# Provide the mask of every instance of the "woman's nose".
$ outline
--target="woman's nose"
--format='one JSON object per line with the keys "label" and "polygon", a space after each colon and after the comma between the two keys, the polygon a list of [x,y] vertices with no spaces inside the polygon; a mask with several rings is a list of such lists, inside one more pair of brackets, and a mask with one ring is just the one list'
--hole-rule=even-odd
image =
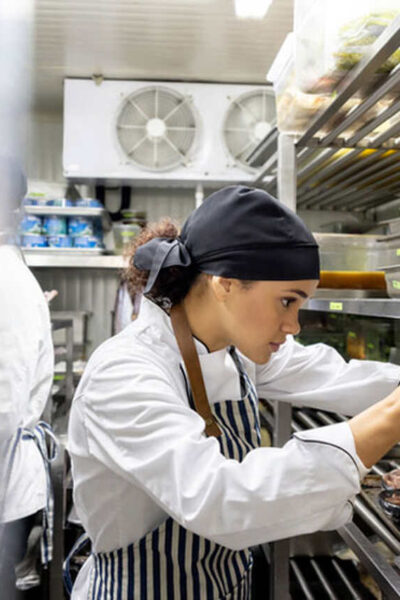
{"label": "woman's nose", "polygon": [[297,335],[300,333],[301,329],[298,318],[298,313],[297,313],[290,318],[285,319],[285,320],[282,324],[281,330],[286,334]]}

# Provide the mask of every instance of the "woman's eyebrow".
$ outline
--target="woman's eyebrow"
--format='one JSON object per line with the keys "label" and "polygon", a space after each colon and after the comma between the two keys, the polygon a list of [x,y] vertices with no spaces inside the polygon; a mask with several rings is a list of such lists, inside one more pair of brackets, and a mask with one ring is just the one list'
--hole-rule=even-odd
{"label": "woman's eyebrow", "polygon": [[305,299],[306,299],[309,297],[304,291],[296,289],[291,289],[287,290],[284,290],[284,292],[289,292],[294,293]]}

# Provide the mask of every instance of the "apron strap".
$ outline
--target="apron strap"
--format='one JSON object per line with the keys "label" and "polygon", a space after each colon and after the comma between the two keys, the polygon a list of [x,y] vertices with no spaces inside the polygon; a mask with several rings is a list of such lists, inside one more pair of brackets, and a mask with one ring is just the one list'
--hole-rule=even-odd
{"label": "apron strap", "polygon": [[75,542],[63,564],[63,578],[65,589],[69,598],[72,591],[73,585],[70,568],[70,564],[73,557],[81,551],[84,546],[90,542],[90,539],[86,533],[83,533]]}
{"label": "apron strap", "polygon": [[[54,496],[51,482],[50,465],[56,458],[58,453],[58,442],[51,427],[42,420],[33,428],[21,428],[22,436],[22,440],[32,439],[36,445],[42,457],[46,475],[46,504],[42,512],[42,521],[41,554],[42,564],[46,565],[52,560],[53,546],[54,514]],[[49,446],[47,443],[48,438]]]}
{"label": "apron strap", "polygon": [[180,352],[184,362],[189,379],[193,395],[196,412],[205,420],[205,432],[207,436],[220,437],[221,431],[211,411],[205,387],[198,356],[193,340],[192,335],[183,305],[177,304],[171,308],[170,312],[171,322]]}

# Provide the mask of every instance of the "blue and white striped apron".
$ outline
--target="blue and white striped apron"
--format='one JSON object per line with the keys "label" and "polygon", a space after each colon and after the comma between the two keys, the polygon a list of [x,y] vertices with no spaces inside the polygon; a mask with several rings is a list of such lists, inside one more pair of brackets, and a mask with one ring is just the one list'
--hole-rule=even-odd
{"label": "blue and white striped apron", "polygon": [[[88,600],[217,600],[221,599],[238,600],[249,600],[251,593],[251,578],[252,558],[250,550],[234,551],[186,530],[170,517],[162,525],[128,547],[109,552],[102,552],[94,555]],[[241,401],[228,400],[210,405],[222,433],[217,439],[224,457],[242,461],[248,452],[260,445],[260,432],[257,394],[233,346],[229,351],[238,370],[241,388]],[[187,383],[190,405],[194,408],[193,400]]]}
{"label": "blue and white striped apron", "polygon": [[54,498],[50,473],[50,463],[54,461],[57,456],[58,448],[58,442],[51,427],[45,421],[40,421],[34,428],[20,427],[8,443],[6,454],[2,458],[6,467],[6,471],[4,475],[3,495],[0,499],[0,522],[3,512],[6,492],[14,463],[17,450],[19,444],[29,441],[35,443],[41,455],[45,469],[46,481],[46,503],[42,511],[41,557],[42,564],[46,566],[52,560],[53,546],[54,506]]}

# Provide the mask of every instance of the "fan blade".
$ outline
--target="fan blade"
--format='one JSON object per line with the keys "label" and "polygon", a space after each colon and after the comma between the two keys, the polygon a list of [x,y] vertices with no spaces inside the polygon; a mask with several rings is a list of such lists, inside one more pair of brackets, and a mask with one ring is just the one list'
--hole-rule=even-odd
{"label": "fan blade", "polygon": [[154,117],[157,118],[158,118],[159,106],[159,90],[157,87],[155,90],[155,113]]}
{"label": "fan blade", "polygon": [[154,140],[153,155],[153,161],[154,167],[157,167],[158,165],[158,139]]}
{"label": "fan blade", "polygon": [[129,98],[128,101],[137,111],[141,113],[143,117],[147,120],[151,119],[150,118],[142,109],[137,103],[136,104],[132,98]]}
{"label": "fan blade", "polygon": [[178,149],[168,137],[164,136],[164,140],[177,154],[181,156],[183,164],[187,164],[186,156]]}
{"label": "fan blade", "polygon": [[167,130],[176,131],[193,131],[197,128],[194,126],[167,126]]}
{"label": "fan blade", "polygon": [[143,136],[127,153],[129,155],[133,153],[147,138],[147,136]]}
{"label": "fan blade", "polygon": [[242,104],[238,101],[234,101],[234,104],[238,106],[243,112],[247,112],[251,117],[253,121],[253,123],[257,123],[258,119],[248,107]]}
{"label": "fan blade", "polygon": [[189,99],[187,98],[185,98],[180,102],[165,116],[163,120],[165,122],[179,109],[187,103]]}
{"label": "fan blade", "polygon": [[144,129],[147,127],[144,125],[124,125],[118,124],[117,127],[119,129]]}

